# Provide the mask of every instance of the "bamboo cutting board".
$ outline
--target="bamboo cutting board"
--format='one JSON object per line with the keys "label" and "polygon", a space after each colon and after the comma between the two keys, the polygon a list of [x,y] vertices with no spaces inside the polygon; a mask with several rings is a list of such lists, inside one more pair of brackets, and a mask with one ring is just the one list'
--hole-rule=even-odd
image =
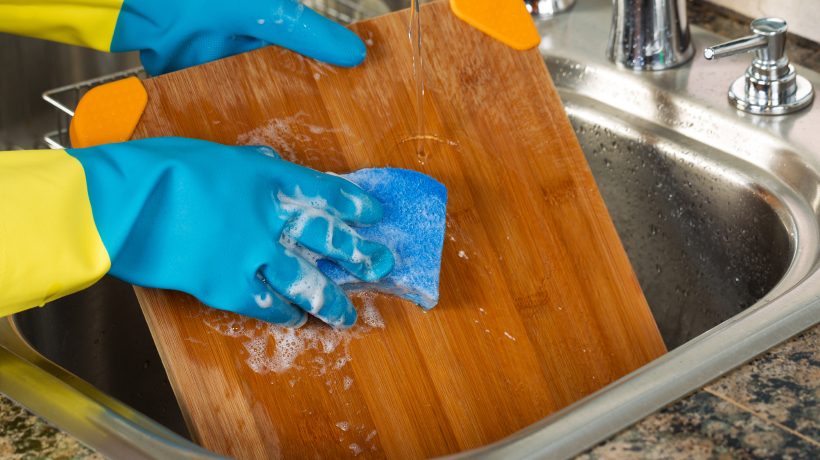
{"label": "bamboo cutting board", "polygon": [[351,70],[325,66],[274,46],[144,82],[150,99],[135,137],[179,135],[233,144],[268,144],[291,160],[325,171],[346,172],[364,167],[389,166],[415,169],[435,177],[450,189],[439,307],[426,313],[405,300],[368,294],[356,296],[361,324],[344,333],[313,323],[296,333],[206,308],[187,295],[167,291],[136,289],[179,401],[196,440],[216,452],[240,458],[430,457],[482,446],[502,438],[571,403],[661,355],[665,348],[538,50],[516,52],[456,19],[444,3],[425,5],[424,53],[426,76],[424,155],[417,155],[415,93],[406,11],[352,26],[368,45],[367,63]]}

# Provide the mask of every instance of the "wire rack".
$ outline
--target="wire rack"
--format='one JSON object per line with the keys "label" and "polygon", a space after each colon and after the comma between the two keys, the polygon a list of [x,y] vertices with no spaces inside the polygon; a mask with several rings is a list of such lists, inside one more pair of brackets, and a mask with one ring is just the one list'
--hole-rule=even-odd
{"label": "wire rack", "polygon": [[78,103],[85,93],[96,86],[132,76],[143,78],[148,76],[141,67],[128,70],[57,88],[44,92],[42,98],[57,110],[56,129],[45,134],[43,138],[47,145],[53,149],[60,149],[70,147],[70,141],[68,133],[71,120]]}
{"label": "wire rack", "polygon": [[[140,67],[53,89],[43,93],[42,98],[56,109],[57,115],[56,129],[43,135],[43,139],[51,149],[70,148],[69,127],[76,108],[83,95],[96,86],[129,77],[134,76],[143,79],[149,75]],[[404,6],[405,0],[304,0],[302,3],[322,14],[343,24],[349,24],[359,20],[385,13]]]}

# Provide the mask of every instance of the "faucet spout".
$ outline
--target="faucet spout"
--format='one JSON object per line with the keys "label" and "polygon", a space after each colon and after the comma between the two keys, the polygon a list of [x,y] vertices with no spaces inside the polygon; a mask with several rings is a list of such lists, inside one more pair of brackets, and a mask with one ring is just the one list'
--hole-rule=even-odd
{"label": "faucet spout", "polygon": [[635,70],[662,70],[672,68],[688,62],[694,55],[686,12],[686,0],[613,0],[613,17],[607,53],[608,58],[618,66]]}

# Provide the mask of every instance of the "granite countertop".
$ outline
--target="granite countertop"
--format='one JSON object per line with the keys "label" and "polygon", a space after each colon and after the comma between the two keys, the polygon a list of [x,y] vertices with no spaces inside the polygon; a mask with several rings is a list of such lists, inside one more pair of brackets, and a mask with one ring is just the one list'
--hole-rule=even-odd
{"label": "granite countertop", "polygon": [[31,459],[82,460],[102,459],[103,457],[84,446],[74,438],[49,424],[6,397],[0,393],[0,458],[27,460]]}
{"label": "granite countertop", "polygon": [[[749,18],[703,0],[688,0],[687,5],[687,10],[690,23],[697,25],[720,35],[730,38],[739,38],[751,34],[750,25],[753,18]],[[787,32],[786,53],[792,62],[816,71],[820,73],[820,47],[817,43],[797,35]],[[696,44],[702,48],[711,44]],[[696,59],[701,57],[701,53],[696,53]]]}
{"label": "granite countertop", "polygon": [[646,458],[681,459],[687,458],[746,459],[767,458],[820,459],[820,408],[817,401],[820,396],[820,326],[816,326],[802,334],[776,347],[687,397],[664,408],[577,457],[586,460]]}
{"label": "granite countertop", "polygon": [[[820,457],[820,324],[761,355],[749,363],[733,371],[681,400],[669,405],[585,452],[577,459],[684,458],[752,459],[761,458],[815,459]],[[98,459],[102,456],[0,394],[0,459],[62,459],[83,460]],[[749,33],[749,19],[700,0],[689,0],[689,14],[691,22],[728,37],[740,37]],[[786,52],[793,61],[820,73],[820,45],[790,34]]]}

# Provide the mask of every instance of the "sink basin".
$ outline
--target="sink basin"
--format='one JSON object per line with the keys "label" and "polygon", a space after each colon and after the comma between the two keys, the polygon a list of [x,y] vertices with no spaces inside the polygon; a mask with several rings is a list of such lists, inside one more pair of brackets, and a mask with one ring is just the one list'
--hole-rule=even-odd
{"label": "sink basin", "polygon": [[738,178],[750,174],[719,151],[668,130],[660,130],[637,118],[568,91],[560,91],[568,114],[668,349],[675,348],[746,309],[772,290],[783,277],[795,255],[793,222],[770,190],[761,190],[759,185]]}
{"label": "sink basin", "polygon": [[[713,63],[698,59],[676,70],[654,73],[635,73],[617,69],[603,58],[612,4],[607,0],[580,2],[569,14],[538,24],[543,40],[540,49],[670,352],[595,394],[506,439],[478,451],[461,454],[499,458],[571,456],[819,321],[820,317],[820,274],[818,270],[820,201],[820,108],[814,107],[789,117],[770,118],[742,115],[726,103],[727,86],[745,70],[749,58],[741,56]],[[63,414],[54,415],[77,437],[106,452],[121,452],[97,439],[113,430],[129,443],[134,435],[163,456],[191,457],[204,454],[182,438],[189,435],[131,287],[108,277],[90,289],[0,323],[0,344],[21,360],[30,362],[71,386],[72,395],[102,411],[98,422],[112,427],[81,436],[86,426]],[[692,35],[698,48],[724,39],[695,27]],[[820,89],[820,76],[803,68],[798,70]],[[30,407],[23,389],[11,396]],[[54,410],[42,403],[40,412],[47,416]],[[0,391],[12,393],[0,378]]]}

